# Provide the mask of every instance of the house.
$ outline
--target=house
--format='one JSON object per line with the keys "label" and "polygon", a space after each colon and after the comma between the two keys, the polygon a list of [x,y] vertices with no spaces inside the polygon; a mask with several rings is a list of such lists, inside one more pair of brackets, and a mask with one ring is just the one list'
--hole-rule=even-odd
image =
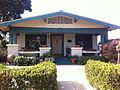
{"label": "house", "polygon": [[100,21],[85,17],[61,11],[57,12],[44,15],[37,16],[28,18],[15,20],[6,22],[0,23],[0,29],[4,31],[9,31],[9,44],[7,45],[8,47],[8,54],[13,54],[17,55],[20,53],[40,53],[40,55],[51,50],[55,54],[63,55],[66,56],[67,52],[66,53],[66,48],[70,48],[71,52],[71,55],[77,55],[82,56],[84,52],[85,53],[99,53],[97,42],[97,36],[100,35],[101,37],[101,43],[103,43],[107,41],[108,39],[108,31],[110,30],[114,30],[120,28],[120,27],[115,25]]}

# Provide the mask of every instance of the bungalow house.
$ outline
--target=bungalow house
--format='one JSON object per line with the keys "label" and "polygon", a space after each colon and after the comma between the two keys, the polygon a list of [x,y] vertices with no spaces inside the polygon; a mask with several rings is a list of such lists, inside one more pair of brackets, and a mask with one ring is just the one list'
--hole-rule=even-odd
{"label": "bungalow house", "polygon": [[107,41],[108,39],[108,31],[120,28],[120,27],[115,25],[100,21],[85,17],[61,11],[57,12],[44,15],[37,16],[28,18],[15,20],[6,22],[0,23],[0,29],[3,31],[9,31],[9,44],[7,45],[8,47],[8,54],[12,54],[17,55],[20,53],[40,53],[40,55],[51,50],[55,54],[64,55],[65,57],[67,53],[68,53],[66,49],[70,48],[71,52],[71,55],[77,55],[81,56],[85,53],[99,53],[97,42],[97,36],[100,35],[101,37],[101,43],[103,43]]}

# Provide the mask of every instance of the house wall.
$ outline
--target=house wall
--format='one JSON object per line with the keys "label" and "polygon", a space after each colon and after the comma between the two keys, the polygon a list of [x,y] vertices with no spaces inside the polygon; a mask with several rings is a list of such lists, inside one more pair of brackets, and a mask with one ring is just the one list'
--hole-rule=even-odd
{"label": "house wall", "polygon": [[92,36],[93,44],[93,49],[98,49],[97,42],[97,36],[95,35]]}
{"label": "house wall", "polygon": [[[21,47],[25,47],[25,33],[19,33],[19,35],[17,35],[17,44],[19,44],[19,49],[20,51]],[[48,32],[47,37],[47,46],[50,46],[50,34]]]}
{"label": "house wall", "polygon": [[12,25],[12,26],[21,27],[31,27],[35,28],[33,27],[40,28],[47,28],[45,27],[50,28],[105,28],[105,26],[91,22],[83,20],[80,20],[72,24],[48,24],[43,20],[32,20],[34,21],[24,22],[20,23]]}
{"label": "house wall", "polygon": [[[70,47],[75,46],[75,34],[64,34],[64,55],[66,55],[66,47]],[[20,51],[21,47],[25,47],[25,34],[23,33],[19,33],[19,35],[17,35],[17,44],[19,44],[19,49]],[[97,44],[97,36],[95,35],[94,34],[92,38],[93,42],[93,49],[98,49]],[[48,33],[47,36],[47,45],[50,46],[50,33]],[[68,40],[72,40],[72,42],[71,43],[67,42]]]}
{"label": "house wall", "polygon": [[[75,46],[75,34],[64,34],[64,55],[66,55],[66,49],[67,45],[69,47]],[[70,43],[66,41],[71,40],[73,41]]]}
{"label": "house wall", "polygon": [[23,33],[19,33],[19,35],[17,35],[17,44],[19,44],[19,49],[20,51],[21,47],[25,47],[25,34]]}

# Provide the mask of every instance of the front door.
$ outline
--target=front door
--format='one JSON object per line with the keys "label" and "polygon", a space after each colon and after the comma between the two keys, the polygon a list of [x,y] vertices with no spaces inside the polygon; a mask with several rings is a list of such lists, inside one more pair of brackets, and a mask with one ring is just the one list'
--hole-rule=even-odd
{"label": "front door", "polygon": [[62,54],[62,35],[60,34],[53,34],[52,37],[52,50],[54,54]]}

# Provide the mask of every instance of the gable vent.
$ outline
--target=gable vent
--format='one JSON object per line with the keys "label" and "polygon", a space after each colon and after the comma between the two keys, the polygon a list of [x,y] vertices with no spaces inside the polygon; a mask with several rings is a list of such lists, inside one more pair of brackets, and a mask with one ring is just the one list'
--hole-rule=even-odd
{"label": "gable vent", "polygon": [[75,21],[71,18],[63,16],[58,16],[56,17],[51,17],[47,19],[48,24],[73,24],[73,21]]}

